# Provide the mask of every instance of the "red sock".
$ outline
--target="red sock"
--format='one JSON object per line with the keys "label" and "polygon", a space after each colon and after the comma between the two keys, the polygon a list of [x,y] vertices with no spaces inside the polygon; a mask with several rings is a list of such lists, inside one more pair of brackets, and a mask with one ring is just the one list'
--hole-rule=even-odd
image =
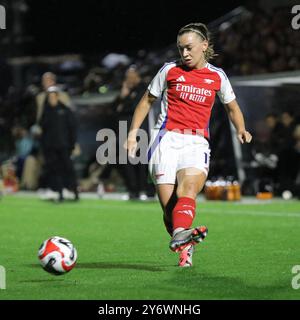
{"label": "red sock", "polygon": [[179,198],[174,208],[172,213],[173,223],[173,230],[177,229],[178,228],[182,228],[186,229],[191,227],[193,220],[195,216],[195,211],[196,203],[194,199],[186,197],[182,197],[180,198]]}

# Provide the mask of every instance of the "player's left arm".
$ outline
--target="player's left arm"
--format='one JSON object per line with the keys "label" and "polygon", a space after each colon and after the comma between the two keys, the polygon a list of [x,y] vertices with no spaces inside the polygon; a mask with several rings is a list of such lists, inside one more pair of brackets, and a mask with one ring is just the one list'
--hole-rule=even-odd
{"label": "player's left arm", "polygon": [[252,135],[246,130],[245,125],[244,117],[238,104],[236,100],[237,99],[235,99],[230,102],[226,104],[224,104],[225,106],[226,111],[231,121],[236,129],[237,135],[238,140],[243,144],[244,142],[249,143],[250,143],[252,139]]}

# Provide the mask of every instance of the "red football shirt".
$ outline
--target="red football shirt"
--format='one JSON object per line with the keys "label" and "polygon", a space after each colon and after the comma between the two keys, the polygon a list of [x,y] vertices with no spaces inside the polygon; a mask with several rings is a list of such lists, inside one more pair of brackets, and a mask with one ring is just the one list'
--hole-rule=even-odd
{"label": "red football shirt", "polygon": [[209,123],[211,112],[215,100],[216,92],[219,96],[221,102],[225,104],[230,102],[236,98],[231,85],[226,75],[223,70],[208,63],[201,69],[190,69],[180,63],[172,62],[166,64],[161,68],[148,87],[149,92],[156,97],[161,96],[161,111],[157,122],[155,128],[163,128],[169,130],[177,130],[181,132],[189,132],[203,134],[207,139],[209,136]]}

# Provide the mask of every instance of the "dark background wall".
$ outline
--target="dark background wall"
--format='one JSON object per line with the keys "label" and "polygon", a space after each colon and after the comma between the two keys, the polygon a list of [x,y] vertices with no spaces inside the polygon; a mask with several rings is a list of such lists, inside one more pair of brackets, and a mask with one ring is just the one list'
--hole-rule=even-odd
{"label": "dark background wall", "polygon": [[26,0],[28,11],[24,17],[26,33],[31,36],[33,41],[30,47],[33,54],[43,54],[73,52],[89,53],[98,52],[108,52],[115,51],[128,53],[141,48],[149,48],[153,49],[174,43],[178,29],[187,23],[198,21],[208,23],[245,2],[241,0],[231,0],[219,3],[195,0],[189,1],[145,1],[135,0],[131,1],[109,0],[87,0],[82,2],[51,0],[42,1],[32,0]]}

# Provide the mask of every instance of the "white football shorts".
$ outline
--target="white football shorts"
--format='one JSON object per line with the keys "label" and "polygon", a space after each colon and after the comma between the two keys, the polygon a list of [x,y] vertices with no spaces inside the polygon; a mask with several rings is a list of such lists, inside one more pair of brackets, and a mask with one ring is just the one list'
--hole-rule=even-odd
{"label": "white football shorts", "polygon": [[202,171],[207,175],[209,170],[210,152],[209,142],[202,135],[185,134],[172,131],[168,131],[164,129],[154,129],[152,132],[150,142],[148,149],[148,160],[149,172],[154,184],[176,184],[176,175],[179,170],[186,168],[196,168]]}

